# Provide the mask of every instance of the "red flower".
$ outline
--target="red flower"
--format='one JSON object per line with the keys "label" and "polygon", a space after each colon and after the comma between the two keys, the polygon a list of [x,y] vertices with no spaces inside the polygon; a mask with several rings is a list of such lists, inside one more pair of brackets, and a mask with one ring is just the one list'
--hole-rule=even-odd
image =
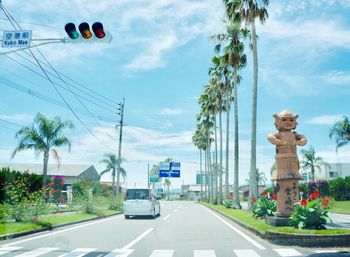
{"label": "red flower", "polygon": [[319,197],[319,193],[318,190],[314,190],[312,193],[312,197],[313,199],[317,199]]}
{"label": "red flower", "polygon": [[303,198],[301,201],[301,205],[304,206],[308,205],[307,204],[307,200]]}
{"label": "red flower", "polygon": [[57,190],[51,190],[51,193],[57,193],[59,191]]}
{"label": "red flower", "polygon": [[253,204],[254,203],[258,200],[254,197],[252,199]]}
{"label": "red flower", "polygon": [[264,198],[265,197],[269,194],[265,191],[263,193]]}
{"label": "red flower", "polygon": [[277,198],[276,194],[271,194],[270,199],[271,200],[276,200]]}
{"label": "red flower", "polygon": [[322,205],[326,207],[329,205],[329,199],[325,198],[323,199],[322,200]]}

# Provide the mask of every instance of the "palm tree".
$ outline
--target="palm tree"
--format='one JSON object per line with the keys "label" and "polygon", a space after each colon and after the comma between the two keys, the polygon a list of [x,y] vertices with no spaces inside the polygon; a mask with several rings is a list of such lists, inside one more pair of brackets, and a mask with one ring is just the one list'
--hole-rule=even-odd
{"label": "palm tree", "polygon": [[344,115],[343,119],[335,123],[331,129],[329,135],[331,139],[334,137],[337,145],[336,146],[336,150],[337,152],[339,148],[344,146],[350,143],[350,122],[348,117]]}
{"label": "palm tree", "polygon": [[[239,173],[239,155],[238,116],[238,85],[240,81],[240,77],[238,75],[238,70],[244,68],[247,61],[246,56],[244,53],[244,46],[242,39],[248,38],[249,32],[247,29],[242,28],[240,23],[228,20],[224,21],[226,30],[226,34],[219,34],[212,37],[214,39],[219,42],[215,47],[216,51],[220,51],[223,43],[226,43],[223,56],[221,57],[222,61],[221,62],[224,67],[230,67],[233,71],[233,86],[234,92],[233,96],[234,104],[234,124],[235,132],[234,164],[234,195],[233,208],[240,208],[239,197],[239,179],[238,181]],[[229,105],[232,99],[230,82],[228,83],[226,96],[227,94],[226,105],[227,113],[229,113]],[[226,146],[228,147],[228,134]],[[227,126],[227,133],[229,129]],[[227,121],[227,123],[229,119],[229,115]],[[228,162],[226,167],[228,168]],[[228,148],[227,153],[228,155]]]}
{"label": "palm tree", "polygon": [[257,197],[258,192],[256,190],[256,179],[254,178],[256,175],[256,140],[257,118],[257,93],[258,71],[257,41],[257,37],[255,23],[255,19],[258,18],[261,23],[264,23],[268,17],[266,6],[269,4],[269,0],[224,0],[226,11],[228,16],[231,20],[242,21],[247,25],[245,26],[251,26],[251,44],[253,55],[253,79],[252,102],[252,118],[251,141],[251,149],[250,172],[250,181],[253,181],[250,185],[249,196],[249,207],[251,210],[252,203],[252,199]]}
{"label": "palm tree", "polygon": [[308,150],[303,149],[299,152],[302,154],[302,158],[301,163],[303,169],[309,169],[311,172],[311,180],[314,181],[315,181],[315,171],[316,169],[320,170],[321,169],[321,165],[329,166],[329,164],[323,161],[323,160],[321,157],[317,156],[316,155],[314,148],[311,146],[310,145]]}
{"label": "palm tree", "polygon": [[20,130],[16,132],[15,137],[20,140],[18,144],[11,156],[12,159],[18,152],[29,149],[34,151],[37,157],[43,152],[43,186],[46,186],[47,180],[47,170],[50,152],[50,150],[56,160],[60,163],[60,159],[58,150],[53,147],[68,146],[68,150],[70,151],[71,143],[69,139],[65,136],[63,134],[64,129],[68,128],[70,129],[74,128],[73,122],[67,121],[62,121],[59,117],[55,117],[52,119],[50,119],[40,113],[38,113],[35,117],[31,126],[26,126],[21,128]]}
{"label": "palm tree", "polygon": [[267,179],[265,174],[264,172],[260,172],[259,169],[256,169],[256,180],[257,188],[257,192],[259,192],[259,185],[265,186],[266,184]]}
{"label": "palm tree", "polygon": [[202,150],[205,151],[206,149],[206,145],[205,132],[203,127],[202,124],[197,124],[197,127],[195,132],[192,138],[192,140],[194,144],[198,149],[200,153],[200,168],[201,186],[201,192],[200,197],[201,195],[201,200],[203,200],[203,178],[202,159]]}
{"label": "palm tree", "polygon": [[[98,163],[101,163],[106,164],[106,168],[100,173],[101,176],[106,173],[111,172],[112,174],[112,186],[114,194],[116,194],[115,180],[117,169],[118,171],[118,165],[119,165],[125,160],[123,159],[118,159],[115,153],[105,153],[104,155],[104,159],[103,159]],[[122,176],[125,182],[126,175],[126,172],[124,168],[120,167],[119,171]]]}

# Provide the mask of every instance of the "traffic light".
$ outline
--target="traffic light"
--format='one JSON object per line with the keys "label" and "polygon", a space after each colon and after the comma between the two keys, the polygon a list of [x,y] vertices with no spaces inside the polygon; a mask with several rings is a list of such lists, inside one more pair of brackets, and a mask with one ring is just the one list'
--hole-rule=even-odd
{"label": "traffic light", "polygon": [[65,30],[69,37],[74,40],[79,38],[79,35],[74,24],[73,23],[69,23],[65,25]]}
{"label": "traffic light", "polygon": [[83,22],[78,26],[80,34],[78,32],[74,23],[67,23],[65,26],[65,30],[71,40],[67,39],[69,40],[66,42],[75,43],[94,43],[92,42],[110,43],[112,39],[111,35],[108,31],[104,31],[103,24],[100,22],[96,22],[91,26],[93,33],[92,33],[90,29],[90,25],[86,22]]}

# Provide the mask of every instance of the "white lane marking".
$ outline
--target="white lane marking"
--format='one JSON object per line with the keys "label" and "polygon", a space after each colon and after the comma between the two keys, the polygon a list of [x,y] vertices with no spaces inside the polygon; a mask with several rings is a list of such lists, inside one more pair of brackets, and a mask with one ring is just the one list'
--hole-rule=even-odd
{"label": "white lane marking", "polygon": [[98,248],[78,248],[70,252],[59,256],[60,257],[81,257],[87,254],[96,250]]}
{"label": "white lane marking", "polygon": [[234,254],[235,253],[237,257],[261,257],[253,250],[234,250]]}
{"label": "white lane marking", "polygon": [[150,256],[151,257],[172,257],[174,253],[174,250],[154,250]]}
{"label": "white lane marking", "polygon": [[21,249],[23,247],[1,247],[0,250],[0,255],[3,255],[7,253]]}
{"label": "white lane marking", "polygon": [[134,250],[135,249],[116,249],[114,250],[107,255],[104,256],[106,257],[126,257],[130,255]]}
{"label": "white lane marking", "polygon": [[272,249],[275,251],[281,256],[283,257],[292,256],[302,256],[302,254],[294,249],[290,248],[282,248],[278,249]]}
{"label": "white lane marking", "polygon": [[142,240],[146,235],[153,231],[154,228],[150,228],[147,230],[132,241],[130,242],[121,249],[128,249],[135,245],[138,241]]}
{"label": "white lane marking", "polygon": [[194,257],[216,257],[216,255],[214,251],[212,250],[194,250]]}
{"label": "white lane marking", "polygon": [[120,219],[122,216],[121,214],[120,216],[109,218],[104,219],[89,223],[72,227],[47,234],[41,235],[18,241],[4,245],[5,246],[10,246],[22,243],[29,241],[38,239],[46,237],[51,236],[65,232],[81,228],[83,227],[92,225],[116,219]]}
{"label": "white lane marking", "polygon": [[44,248],[39,248],[35,250],[18,255],[16,256],[19,257],[36,257],[42,255],[43,255],[50,252],[58,249],[58,248],[42,247]]}
{"label": "white lane marking", "polygon": [[261,250],[266,250],[266,248],[256,241],[254,240],[250,237],[244,233],[240,230],[236,228],[230,224],[222,218],[217,215],[211,211],[206,207],[202,206],[205,209],[210,213],[221,221],[225,224],[230,228],[240,235],[245,239],[255,246],[256,247]]}
{"label": "white lane marking", "polygon": [[163,221],[167,220],[171,215],[169,214],[163,218]]}
{"label": "white lane marking", "polygon": [[339,251],[335,250],[317,250],[314,252],[319,253],[335,253]]}

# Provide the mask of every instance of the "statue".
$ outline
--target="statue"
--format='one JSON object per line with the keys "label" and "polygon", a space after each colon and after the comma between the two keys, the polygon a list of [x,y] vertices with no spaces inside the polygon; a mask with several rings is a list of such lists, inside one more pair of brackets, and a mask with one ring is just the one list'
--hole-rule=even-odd
{"label": "statue", "polygon": [[299,171],[299,163],[296,148],[296,146],[303,146],[307,143],[307,139],[302,135],[294,131],[298,124],[297,121],[298,115],[292,113],[287,110],[283,110],[281,113],[272,115],[275,119],[275,125],[278,132],[273,134],[268,134],[268,139],[272,144],[276,145],[276,153],[275,157],[276,163],[276,169],[272,176],[272,180],[276,181],[276,186],[275,190],[277,195],[277,208],[276,217],[288,217],[292,214],[294,205],[299,199],[299,185],[298,180],[302,179]]}

